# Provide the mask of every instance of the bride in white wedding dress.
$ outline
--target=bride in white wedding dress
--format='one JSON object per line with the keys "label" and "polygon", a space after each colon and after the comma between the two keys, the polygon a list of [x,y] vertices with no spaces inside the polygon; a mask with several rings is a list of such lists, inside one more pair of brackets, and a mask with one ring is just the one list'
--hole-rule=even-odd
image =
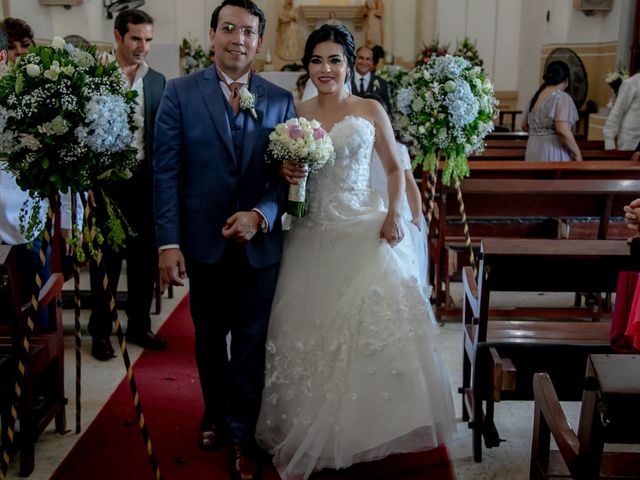
{"label": "bride in white wedding dress", "polygon": [[[356,58],[352,35],[342,25],[324,25],[308,37],[303,62],[319,94],[301,105],[298,115],[319,120],[332,139],[336,153],[336,164],[312,175],[308,182],[308,213],[296,221],[286,238],[278,285],[272,309],[267,344],[265,387],[256,434],[257,442],[273,455],[273,462],[283,479],[303,479],[321,468],[337,469],[398,453],[428,450],[446,442],[453,428],[454,416],[449,381],[440,357],[438,333],[430,306],[419,285],[414,246],[402,230],[401,201],[404,191],[403,171],[398,161],[392,128],[384,110],[377,102],[352,96],[344,86]],[[370,186],[370,162],[374,145],[388,177],[388,211],[380,195]]]}

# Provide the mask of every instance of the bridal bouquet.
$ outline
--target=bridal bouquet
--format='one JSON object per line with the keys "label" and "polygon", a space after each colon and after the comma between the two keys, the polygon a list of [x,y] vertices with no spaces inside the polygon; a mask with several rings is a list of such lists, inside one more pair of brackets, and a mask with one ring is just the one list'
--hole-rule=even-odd
{"label": "bridal bouquet", "polygon": [[405,82],[405,87],[399,90],[397,102],[400,113],[398,127],[416,143],[420,152],[414,162],[422,165],[425,170],[436,171],[438,157],[443,157],[445,164],[443,171],[443,182],[448,185],[453,177],[454,182],[469,174],[467,156],[473,152],[481,152],[484,148],[483,138],[493,129],[493,120],[498,114],[497,105],[492,84],[481,68],[472,66],[465,58],[448,55],[434,58],[426,65],[417,67],[410,72]]}
{"label": "bridal bouquet", "polygon": [[[106,64],[96,61],[96,47],[76,48],[56,36],[50,46],[33,46],[27,55],[20,57],[0,79],[0,166],[15,175],[17,183],[22,189],[30,191],[32,198],[53,198],[61,191],[82,192],[99,188],[103,182],[129,177],[129,169],[135,166],[137,150],[132,145],[134,134],[142,120],[135,112],[136,92],[128,90],[116,61]],[[110,214],[106,236],[113,247],[121,246],[126,234],[116,207],[107,199],[107,209]],[[39,224],[39,209],[30,207],[35,202],[27,202],[23,207],[22,218],[27,219],[26,232],[32,234]],[[73,236],[77,243],[81,235],[76,231]],[[82,248],[75,248],[79,256],[83,257]],[[102,240],[102,235],[98,234],[96,239],[99,244]],[[83,237],[89,241],[88,229]],[[90,244],[89,249],[94,252],[94,246]]]}
{"label": "bridal bouquet", "polygon": [[[303,117],[289,119],[286,123],[279,123],[269,137],[270,142],[267,151],[267,159],[283,162],[288,160],[295,161],[308,166],[310,172],[316,172],[326,165],[332,165],[335,159],[335,154],[332,141],[329,136],[316,120],[308,120]],[[288,213],[298,217],[304,216],[305,209],[306,178],[301,181],[300,185],[290,185],[288,197]]]}

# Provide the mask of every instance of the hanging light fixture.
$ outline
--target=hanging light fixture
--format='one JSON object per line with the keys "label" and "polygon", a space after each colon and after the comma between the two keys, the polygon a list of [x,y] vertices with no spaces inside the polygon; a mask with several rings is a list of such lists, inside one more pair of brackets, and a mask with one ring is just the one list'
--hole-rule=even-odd
{"label": "hanging light fixture", "polygon": [[145,4],[145,0],[103,0],[103,5],[107,11],[107,19],[113,19],[113,13],[118,13],[124,10],[139,8]]}

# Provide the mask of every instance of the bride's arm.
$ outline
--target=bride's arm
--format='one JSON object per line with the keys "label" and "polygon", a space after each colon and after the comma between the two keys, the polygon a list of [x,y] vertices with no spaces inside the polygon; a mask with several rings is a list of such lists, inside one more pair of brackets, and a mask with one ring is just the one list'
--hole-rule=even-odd
{"label": "bride's arm", "polygon": [[399,161],[392,126],[386,113],[382,106],[376,101],[370,101],[373,113],[376,131],[376,140],[375,147],[387,176],[387,183],[389,203],[389,209],[380,233],[381,238],[385,239],[393,246],[401,241],[404,235],[400,222],[400,215],[402,199],[405,191],[405,183],[404,172]]}

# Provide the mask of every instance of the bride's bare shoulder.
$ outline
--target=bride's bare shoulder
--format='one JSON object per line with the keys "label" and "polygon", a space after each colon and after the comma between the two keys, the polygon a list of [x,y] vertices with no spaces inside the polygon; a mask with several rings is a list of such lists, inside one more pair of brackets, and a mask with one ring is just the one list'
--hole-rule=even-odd
{"label": "bride's bare shoulder", "polygon": [[351,106],[352,114],[366,119],[375,125],[376,124],[380,114],[380,108],[384,113],[384,111],[378,102],[372,99],[362,98],[352,95],[351,100]]}

